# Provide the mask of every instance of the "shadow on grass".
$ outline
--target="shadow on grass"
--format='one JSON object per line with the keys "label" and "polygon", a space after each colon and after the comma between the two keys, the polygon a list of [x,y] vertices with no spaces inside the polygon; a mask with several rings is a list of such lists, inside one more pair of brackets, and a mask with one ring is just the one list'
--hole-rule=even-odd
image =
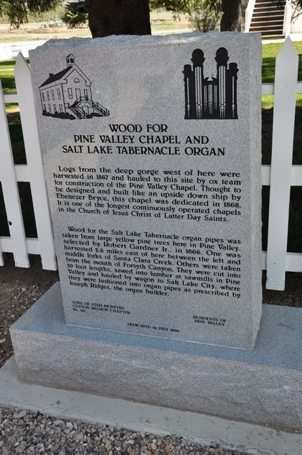
{"label": "shadow on grass", "polygon": [[7,118],[8,116],[8,123],[10,135],[12,143],[13,155],[15,164],[25,164],[27,163],[24,143],[22,130],[20,116],[19,111],[16,112],[8,113]]}
{"label": "shadow on grass", "polygon": [[13,70],[15,64],[15,60],[3,60],[5,61],[0,61],[0,75],[3,91],[5,93],[12,93],[16,92],[16,87]]}
{"label": "shadow on grass", "polygon": [[16,88],[14,78],[13,80],[10,76],[2,75],[1,76],[1,81],[4,93],[12,93],[16,92]]}
{"label": "shadow on grass", "polygon": [[[3,90],[4,94],[9,94],[16,93],[16,87],[14,75],[14,68],[16,61],[16,59],[12,59],[10,60],[6,60],[0,61],[0,76]],[[29,60],[27,57],[26,59],[25,59],[29,64]]]}
{"label": "shadow on grass", "polygon": [[[18,187],[19,195],[21,206],[22,215],[24,222],[25,235],[29,238],[36,238],[37,236],[36,224],[35,219],[31,192],[30,183],[26,182],[19,182]],[[10,236],[9,228],[10,222],[7,217],[4,199],[2,186],[0,182],[0,236]]]}
{"label": "shadow on grass", "polygon": [[262,81],[263,83],[274,82],[275,64],[275,58],[269,58],[267,57],[263,59],[262,66]]}
{"label": "shadow on grass", "polygon": [[[262,164],[267,165],[271,164],[272,143],[273,125],[273,108],[268,109],[262,109]],[[296,108],[295,121],[294,141],[293,148],[293,152],[292,163],[296,165],[302,165],[302,104],[297,104]]]}

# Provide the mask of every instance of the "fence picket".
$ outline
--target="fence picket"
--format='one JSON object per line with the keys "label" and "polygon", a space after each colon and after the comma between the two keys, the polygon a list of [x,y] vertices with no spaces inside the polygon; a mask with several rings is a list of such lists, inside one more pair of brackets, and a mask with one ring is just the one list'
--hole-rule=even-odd
{"label": "fence picket", "polygon": [[[27,246],[24,227],[19,194],[13,158],[4,100],[1,81],[0,79],[0,133],[1,141],[0,156],[1,162],[0,171],[0,175],[8,222],[11,240],[11,246],[16,266],[26,268],[30,267],[28,256]],[[1,252],[1,262],[3,262],[3,257]]]}
{"label": "fence picket", "polygon": [[292,166],[291,185],[292,186],[302,186],[302,166],[300,165],[295,165],[297,166]]}
{"label": "fence picket", "polygon": [[28,173],[30,177],[30,181],[37,231],[39,242],[42,265],[44,269],[53,270],[57,269],[49,207],[44,176],[44,172],[40,150],[40,145],[34,103],[34,97],[32,89],[30,70],[27,63],[22,54],[19,54],[15,66],[15,76],[23,135],[26,153]]}
{"label": "fence picket", "polygon": [[267,253],[267,281],[266,285],[267,289],[284,290],[285,282],[287,247],[288,222],[292,166],[292,153],[287,152],[293,149],[294,127],[296,100],[297,72],[298,72],[298,55],[290,39],[288,37],[283,46],[276,59],[275,78],[275,91],[273,126],[272,152],[269,212],[268,242]]}

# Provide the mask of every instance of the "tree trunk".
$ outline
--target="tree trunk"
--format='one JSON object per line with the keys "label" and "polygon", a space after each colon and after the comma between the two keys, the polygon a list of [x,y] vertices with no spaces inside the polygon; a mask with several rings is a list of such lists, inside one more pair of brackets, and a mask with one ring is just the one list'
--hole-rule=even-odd
{"label": "tree trunk", "polygon": [[222,7],[223,15],[221,21],[221,28],[220,26],[221,31],[231,31],[236,32],[234,31],[241,32],[241,0],[222,0]]}
{"label": "tree trunk", "polygon": [[117,35],[146,35],[151,34],[149,8],[149,4],[148,0],[86,0],[88,8],[88,17],[89,25],[93,38],[98,37],[103,37],[114,34]]}

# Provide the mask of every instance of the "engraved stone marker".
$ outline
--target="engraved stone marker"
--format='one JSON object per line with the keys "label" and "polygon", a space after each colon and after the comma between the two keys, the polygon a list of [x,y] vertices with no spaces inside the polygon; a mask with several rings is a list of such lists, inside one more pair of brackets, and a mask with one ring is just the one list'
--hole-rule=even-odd
{"label": "engraved stone marker", "polygon": [[261,36],[252,34],[221,33],[217,34],[194,34],[164,37],[111,37],[103,39],[79,39],[51,41],[30,53],[37,114],[57,251],[66,324],[247,349],[253,349],[261,318],[261,286],[260,193],[261,189],[260,154]]}

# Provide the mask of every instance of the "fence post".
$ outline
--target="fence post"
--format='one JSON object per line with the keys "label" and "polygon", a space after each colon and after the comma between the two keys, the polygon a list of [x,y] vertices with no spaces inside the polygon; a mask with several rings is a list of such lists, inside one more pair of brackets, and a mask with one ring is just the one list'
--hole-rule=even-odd
{"label": "fence post", "polygon": [[52,228],[44,175],[36,117],[31,79],[30,70],[26,61],[21,53],[19,53],[15,67],[15,76],[23,135],[29,172],[33,204],[34,208],[39,246],[43,269],[52,270],[57,270],[53,239]]}
{"label": "fence post", "polygon": [[[1,165],[0,168],[0,179],[1,181],[10,233],[13,253],[16,267],[30,267],[23,221],[18,188],[14,164],[6,113],[4,100],[1,79],[0,81],[0,135],[1,139],[0,156]],[[3,261],[0,243],[0,252],[1,260],[0,265],[3,265]]]}
{"label": "fence post", "polygon": [[275,90],[272,145],[271,178],[269,210],[268,242],[267,253],[267,289],[284,290],[285,281],[288,226],[292,165],[292,153],[288,153],[293,147],[294,128],[296,101],[296,97],[298,62],[298,56],[292,43],[288,36],[283,46],[276,59],[275,80]]}
{"label": "fence post", "polygon": [[249,0],[248,3],[247,7],[245,11],[245,28],[244,32],[247,33],[249,32],[250,27],[252,19],[252,17],[255,5],[255,0]]}
{"label": "fence post", "polygon": [[284,11],[283,31],[283,35],[284,34],[286,38],[290,35],[291,24],[292,10],[291,0],[286,0],[286,3]]}

